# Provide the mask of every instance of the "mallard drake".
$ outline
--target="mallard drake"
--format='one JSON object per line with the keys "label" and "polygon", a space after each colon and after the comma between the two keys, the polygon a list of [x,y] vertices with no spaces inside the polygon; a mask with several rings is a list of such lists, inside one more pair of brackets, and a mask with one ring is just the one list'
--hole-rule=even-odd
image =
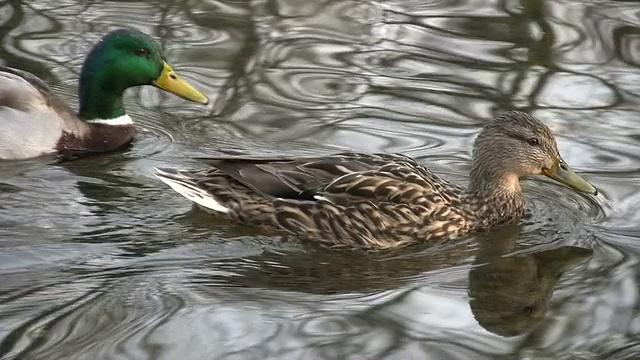
{"label": "mallard drake", "polygon": [[141,85],[152,85],[188,100],[207,105],[208,99],[179,77],[165,60],[160,48],[149,36],[135,30],[121,29],[106,34],[94,47],[84,61],[79,82],[79,112],[75,112],[52,93],[44,81],[27,72],[0,65],[0,160],[15,160],[39,157],[45,155],[56,155],[62,158],[113,151],[128,145],[133,139],[135,131],[132,120],[125,112],[122,93],[128,88]]}
{"label": "mallard drake", "polygon": [[597,195],[596,188],[572,171],[560,155],[552,131],[543,123],[524,112],[508,111],[487,122],[474,142],[469,184],[466,189],[438,177],[416,160],[399,154],[376,154],[344,153],[314,158],[259,158],[230,156],[195,158],[212,167],[195,171],[158,168],[156,176],[176,191],[201,207],[217,212],[242,223],[271,226],[330,247],[345,247],[375,250],[394,248],[436,239],[452,238],[464,233],[481,230],[519,218],[524,214],[525,205],[519,179],[528,175],[545,175],[579,192]]}

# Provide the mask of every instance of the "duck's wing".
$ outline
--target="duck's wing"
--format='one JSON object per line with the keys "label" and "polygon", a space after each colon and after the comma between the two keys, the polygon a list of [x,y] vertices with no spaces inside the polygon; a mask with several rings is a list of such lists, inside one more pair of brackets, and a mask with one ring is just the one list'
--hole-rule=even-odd
{"label": "duck's wing", "polygon": [[82,130],[80,121],[76,118],[72,110],[55,96],[44,82],[35,76],[27,72],[11,68],[0,66],[0,159],[16,159],[33,157],[53,152],[63,131],[78,133]]}
{"label": "duck's wing", "polygon": [[461,203],[463,190],[459,187],[439,178],[413,159],[399,157],[378,169],[348,174],[337,179],[324,188],[312,201],[306,200],[276,199],[273,203],[276,224],[292,233],[331,247],[345,247],[375,250],[401,247],[413,243],[456,234],[458,230],[465,227],[467,215]]}
{"label": "duck's wing", "polygon": [[44,108],[46,107],[55,109],[58,114],[62,112],[66,115],[70,115],[75,117],[75,113],[67,104],[63,102],[53,93],[45,82],[36,76],[28,72],[21,70],[4,66],[0,66],[0,102],[0,106],[25,111],[31,110],[34,108]]}
{"label": "duck's wing", "polygon": [[247,223],[266,224],[273,224],[273,200],[279,198],[295,201],[309,200],[314,201],[316,196],[333,181],[349,173],[365,171],[381,167],[389,162],[389,155],[372,155],[353,153],[342,153],[324,157],[258,157],[236,156],[201,157],[196,159],[211,167],[194,171],[165,168],[156,168],[156,176],[186,198],[207,209],[226,214],[233,219]]}
{"label": "duck's wing", "polygon": [[394,155],[387,163],[374,169],[349,173],[339,177],[330,182],[318,195],[334,203],[347,206],[358,201],[368,201],[374,203],[411,204],[424,204],[428,205],[443,202],[448,204],[452,202],[452,195],[460,193],[461,188],[437,176],[416,160],[400,155]]}
{"label": "duck's wing", "polygon": [[311,200],[338,179],[346,175],[378,170],[400,159],[410,159],[401,155],[389,154],[370,154],[347,152],[321,157],[256,157],[236,156],[200,157],[195,159],[204,163],[215,169],[212,173],[220,172],[243,184],[250,189],[263,196],[274,198],[282,198],[298,200]]}

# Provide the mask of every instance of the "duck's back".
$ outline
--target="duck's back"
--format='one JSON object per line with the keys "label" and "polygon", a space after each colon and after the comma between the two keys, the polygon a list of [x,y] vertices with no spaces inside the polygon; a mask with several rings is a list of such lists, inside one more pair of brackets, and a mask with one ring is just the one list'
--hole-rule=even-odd
{"label": "duck's back", "polygon": [[16,69],[0,66],[0,159],[25,159],[53,153],[60,139],[64,132],[81,133],[83,123],[78,120],[71,109],[55,97],[44,82],[33,75]]}

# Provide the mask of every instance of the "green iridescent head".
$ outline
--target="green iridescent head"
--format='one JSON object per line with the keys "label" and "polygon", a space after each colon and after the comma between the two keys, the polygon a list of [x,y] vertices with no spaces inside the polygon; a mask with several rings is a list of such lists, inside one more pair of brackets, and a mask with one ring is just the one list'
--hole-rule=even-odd
{"label": "green iridescent head", "polygon": [[166,61],[158,45],[148,36],[138,31],[127,29],[119,29],[111,32],[104,36],[94,47],[88,55],[83,65],[81,74],[79,87],[80,107],[79,116],[84,120],[114,118],[125,114],[122,99],[122,94],[127,88],[144,85],[152,85],[190,101],[207,104],[208,99],[184,81],[179,78]]}

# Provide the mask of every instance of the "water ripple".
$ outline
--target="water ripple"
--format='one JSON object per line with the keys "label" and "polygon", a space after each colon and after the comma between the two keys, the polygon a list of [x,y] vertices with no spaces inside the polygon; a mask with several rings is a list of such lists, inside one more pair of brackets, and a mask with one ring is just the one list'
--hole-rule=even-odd
{"label": "water ripple", "polygon": [[[634,358],[637,346],[640,192],[638,56],[639,6],[633,2],[567,0],[527,1],[408,0],[404,1],[174,1],[141,0],[101,2],[24,0],[0,4],[0,62],[33,72],[54,86],[54,91],[74,107],[77,76],[86,52],[105,31],[122,26],[137,28],[157,38],[176,71],[211,98],[212,104],[204,108],[148,86],[127,91],[126,104],[140,131],[130,150],[60,166],[38,161],[0,165],[0,276],[0,358],[241,358],[260,359],[369,358],[400,359],[425,358],[494,359],[499,357],[544,358]],[[153,166],[195,166],[189,155],[229,153],[314,155],[343,150],[404,152],[421,160],[436,172],[462,185],[468,181],[472,141],[484,122],[506,108],[524,109],[542,119],[557,134],[560,151],[569,164],[601,190],[597,198],[586,197],[540,178],[523,181],[529,215],[517,224],[452,242],[423,245],[404,251],[373,255],[336,254],[296,240],[290,242],[204,214],[153,178]],[[555,277],[543,254],[576,245],[593,250],[592,258]],[[473,298],[489,300],[483,312]],[[487,285],[488,279],[507,281]]]}
{"label": "water ripple", "polygon": [[[27,332],[33,334],[31,341],[38,342],[45,340],[45,345],[29,354],[33,356],[46,358],[60,356],[71,359],[82,358],[89,352],[101,357],[116,353],[130,354],[126,357],[138,358],[145,355],[147,349],[140,349],[138,344],[147,332],[168,318],[183,305],[180,299],[163,290],[162,285],[156,283],[154,278],[145,277],[139,279],[129,276],[125,282],[119,282],[115,279],[76,299],[65,308],[47,315],[37,323],[33,324]],[[95,342],[95,338],[104,336],[112,340],[108,344]],[[65,346],[60,349],[60,344],[73,344],[73,346]]]}
{"label": "water ripple", "polygon": [[[276,69],[266,70],[262,78],[265,83],[259,87],[265,86],[266,91],[261,92],[266,93],[260,97],[294,108],[312,109],[319,104],[320,108],[329,109],[334,108],[336,102],[345,104],[356,100],[366,92],[368,87],[367,80],[349,73],[334,72],[325,70],[314,70],[301,68],[284,70]],[[330,103],[334,106],[323,106]]]}

